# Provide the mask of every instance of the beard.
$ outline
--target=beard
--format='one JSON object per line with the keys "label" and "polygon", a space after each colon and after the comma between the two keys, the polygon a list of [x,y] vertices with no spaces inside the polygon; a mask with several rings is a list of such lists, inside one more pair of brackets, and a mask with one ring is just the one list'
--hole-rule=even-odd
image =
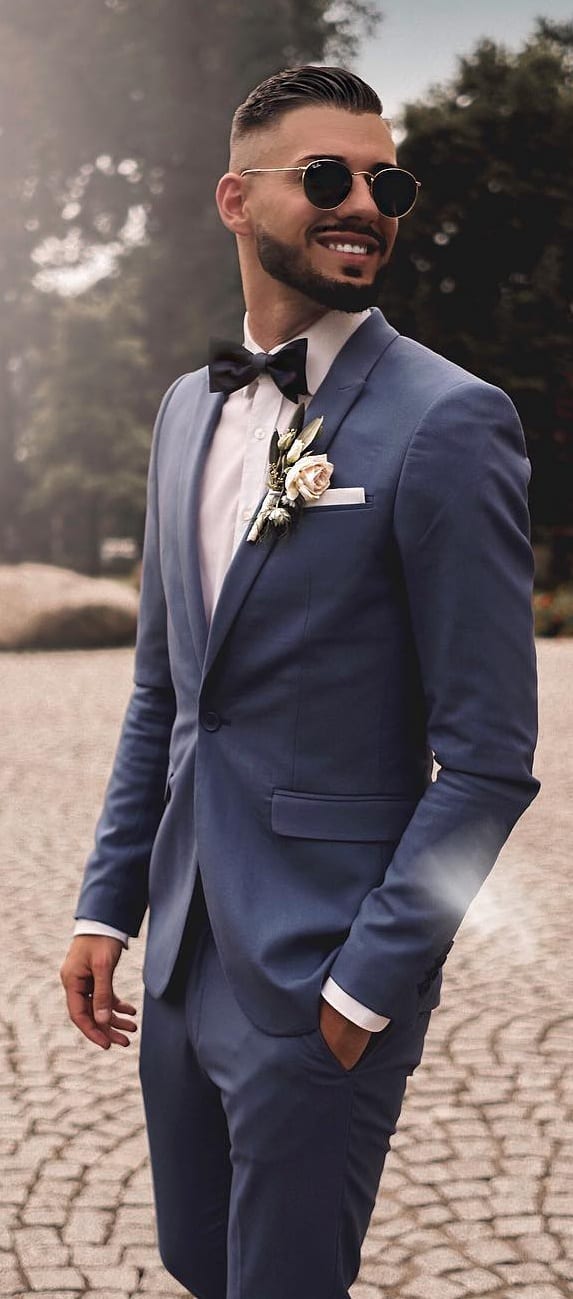
{"label": "beard", "polygon": [[[383,265],[369,283],[349,283],[331,278],[312,269],[305,258],[304,254],[291,246],[282,243],[266,232],[258,229],[256,233],[256,245],[260,262],[264,270],[274,279],[328,309],[351,313],[357,313],[376,305],[388,267]],[[357,267],[349,267],[349,273],[360,277],[362,271]]]}

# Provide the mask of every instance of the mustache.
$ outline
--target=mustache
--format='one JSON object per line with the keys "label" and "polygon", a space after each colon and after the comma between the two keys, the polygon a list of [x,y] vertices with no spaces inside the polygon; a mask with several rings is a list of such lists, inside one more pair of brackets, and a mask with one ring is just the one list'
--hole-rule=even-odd
{"label": "mustache", "polygon": [[387,240],[381,233],[368,227],[357,226],[353,221],[349,220],[342,225],[324,224],[313,227],[311,233],[313,235],[324,233],[333,234],[353,234],[359,236],[366,236],[374,240],[378,245],[381,251],[385,253],[387,246]]}

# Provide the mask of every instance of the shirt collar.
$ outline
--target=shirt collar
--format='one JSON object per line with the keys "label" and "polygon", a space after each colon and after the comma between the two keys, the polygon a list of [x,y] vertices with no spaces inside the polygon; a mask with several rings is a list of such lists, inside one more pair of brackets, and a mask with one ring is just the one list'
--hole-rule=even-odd
{"label": "shirt collar", "polygon": [[[308,339],[308,345],[306,371],[308,389],[311,397],[316,393],[341,349],[358,328],[364,323],[371,313],[369,309],[359,313],[347,313],[339,311],[329,311],[305,331],[295,337],[304,337]],[[258,352],[262,350],[250,333],[247,312],[244,318],[244,345],[249,351]],[[271,354],[278,351],[287,343],[295,340],[289,339],[271,349]]]}

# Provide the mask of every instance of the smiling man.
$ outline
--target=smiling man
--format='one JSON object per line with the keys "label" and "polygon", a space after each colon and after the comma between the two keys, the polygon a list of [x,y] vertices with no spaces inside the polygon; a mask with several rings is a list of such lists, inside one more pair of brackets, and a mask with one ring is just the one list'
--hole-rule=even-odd
{"label": "smiling man", "polygon": [[134,684],[76,913],[76,933],[61,971],[72,1020],[101,1048],[128,1044],[135,1011],[113,991],[113,970],[149,907],[141,1063],[161,1253],[166,1266],[198,1299],[348,1299],[409,1075],[417,1066],[453,936],[517,819],[535,796],[536,682],[531,610],[532,564],[527,506],[529,467],[517,412],[506,394],[395,331],[376,306],[399,227],[416,201],[419,181],[399,166],[378,97],[362,80],[339,68],[305,67],[283,71],[256,88],[234,115],[230,168],[216,189],[220,217],[236,239],[246,306],[244,344],[213,342],[209,367],[177,379],[161,402],[152,448]]}

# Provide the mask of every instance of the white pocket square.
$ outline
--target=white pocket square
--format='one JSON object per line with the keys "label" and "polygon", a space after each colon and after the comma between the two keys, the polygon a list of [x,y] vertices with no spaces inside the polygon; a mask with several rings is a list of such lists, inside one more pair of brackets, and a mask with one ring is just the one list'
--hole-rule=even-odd
{"label": "white pocket square", "polygon": [[365,490],[362,486],[351,487],[327,488],[320,497],[306,502],[306,506],[312,506],[359,503],[365,503]]}

